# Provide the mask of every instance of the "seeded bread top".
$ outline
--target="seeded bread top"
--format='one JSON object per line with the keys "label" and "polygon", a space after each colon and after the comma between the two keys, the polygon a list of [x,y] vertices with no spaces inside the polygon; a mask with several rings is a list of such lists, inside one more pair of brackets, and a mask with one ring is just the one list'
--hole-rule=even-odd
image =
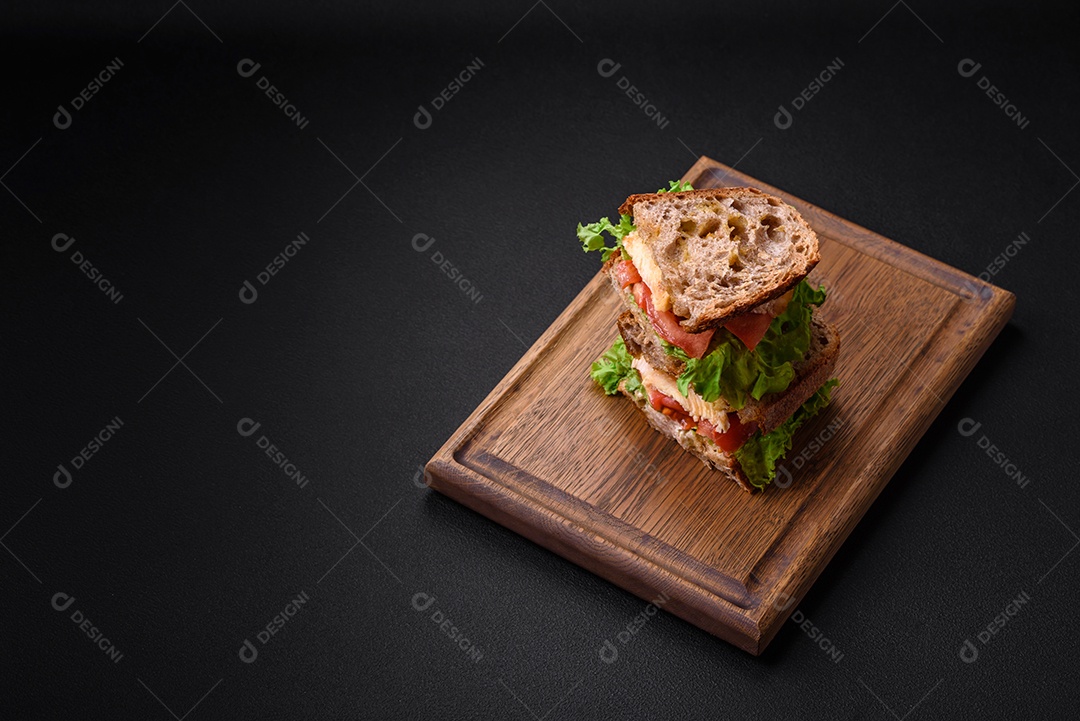
{"label": "seeded bread top", "polygon": [[785,293],[805,276],[820,261],[817,236],[795,208],[754,188],[721,188],[669,193],[631,195],[621,207],[620,213],[632,216],[639,242],[650,250],[661,273],[661,282],[671,299],[671,308],[687,332],[699,332],[722,325],[732,318]]}

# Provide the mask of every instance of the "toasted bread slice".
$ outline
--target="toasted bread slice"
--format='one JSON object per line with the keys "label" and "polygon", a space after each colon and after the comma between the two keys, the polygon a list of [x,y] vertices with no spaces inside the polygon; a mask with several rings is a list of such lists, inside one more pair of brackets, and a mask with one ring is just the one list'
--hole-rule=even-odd
{"label": "toasted bread slice", "polygon": [[[833,374],[840,348],[839,336],[834,326],[813,317],[811,343],[804,359],[794,365],[796,377],[784,392],[766,395],[760,400],[748,398],[746,405],[737,412],[741,424],[757,423],[762,433],[768,433],[786,420]],[[655,333],[642,327],[629,310],[618,318],[617,325],[629,353],[636,358],[643,358],[654,368],[676,378],[685,368],[685,363],[672,356],[667,355]]]}
{"label": "toasted bread slice", "polygon": [[775,197],[752,188],[721,188],[670,193],[633,195],[620,207],[620,213],[632,216],[636,230],[624,237],[623,245],[652,292],[654,302],[660,310],[672,310],[686,332],[696,333],[721,326],[732,318],[784,294],[804,277],[820,261],[817,236],[796,209]]}

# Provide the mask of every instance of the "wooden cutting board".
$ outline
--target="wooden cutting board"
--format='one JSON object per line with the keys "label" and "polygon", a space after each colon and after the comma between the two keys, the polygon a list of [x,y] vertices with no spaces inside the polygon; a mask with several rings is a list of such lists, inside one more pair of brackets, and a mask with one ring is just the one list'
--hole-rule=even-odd
{"label": "wooden cutting board", "polygon": [[664,609],[754,654],[761,653],[1011,315],[1015,296],[703,156],[682,178],[697,188],[749,185],[781,197],[801,211],[821,240],[821,261],[809,278],[828,287],[829,297],[819,312],[840,329],[841,351],[835,375],[842,379],[829,408],[797,432],[787,465],[793,480],[750,495],[651,429],[626,397],[605,397],[587,376],[590,363],[614,341],[621,302],[599,272],[427,464],[428,485],[648,601],[665,594]]}

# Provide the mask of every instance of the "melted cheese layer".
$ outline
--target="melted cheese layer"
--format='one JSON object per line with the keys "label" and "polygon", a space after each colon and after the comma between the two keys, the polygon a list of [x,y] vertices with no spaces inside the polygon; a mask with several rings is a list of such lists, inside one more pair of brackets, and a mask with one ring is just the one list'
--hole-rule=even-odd
{"label": "melted cheese layer", "polygon": [[651,388],[675,399],[697,421],[704,419],[709,421],[721,432],[726,432],[729,428],[728,414],[729,406],[722,398],[710,403],[706,401],[694,391],[692,386],[688,388],[690,396],[685,396],[679,391],[676,380],[668,374],[656,369],[643,358],[633,358],[632,367],[638,371],[646,388]]}
{"label": "melted cheese layer", "polygon": [[629,255],[642,280],[648,287],[652,294],[652,301],[656,309],[660,311],[671,311],[672,301],[662,282],[662,274],[651,249],[638,236],[637,231],[633,231],[624,237],[622,243],[624,249]]}

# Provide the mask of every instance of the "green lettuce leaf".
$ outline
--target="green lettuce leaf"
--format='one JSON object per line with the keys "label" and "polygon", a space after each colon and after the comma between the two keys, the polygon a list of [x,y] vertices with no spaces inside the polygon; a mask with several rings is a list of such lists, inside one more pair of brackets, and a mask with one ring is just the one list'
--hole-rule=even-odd
{"label": "green lettuce leaf", "polygon": [[656,193],[675,192],[680,192],[693,190],[692,186],[689,182],[677,181],[669,181],[669,188],[660,188]]}
{"label": "green lettuce leaf", "polygon": [[770,367],[777,367],[786,362],[795,362],[801,359],[810,345],[811,331],[812,306],[821,306],[826,298],[826,292],[823,286],[815,290],[804,279],[795,287],[791,301],[785,311],[774,319],[768,330],[755,350],[766,365]]}
{"label": "green lettuce leaf", "polygon": [[765,367],[760,369],[749,394],[758,400],[771,393],[778,393],[787,389],[795,378],[795,371],[792,363],[786,362],[774,368]]}
{"label": "green lettuce leaf", "polygon": [[[635,229],[630,215],[621,215],[618,224],[614,224],[606,217],[602,218],[597,222],[586,224],[579,223],[577,227],[577,236],[585,252],[601,251],[601,262],[607,262],[614,253],[621,251],[623,238]],[[693,189],[690,184],[679,181],[669,181],[669,189],[659,189],[657,192],[676,192]],[[614,244],[609,246],[604,236],[604,232],[614,240]]]}
{"label": "green lettuce leaf", "polygon": [[677,380],[677,387],[686,396],[690,386],[705,400],[711,402],[723,397],[736,411],[745,406],[747,394],[755,385],[760,364],[754,354],[743,346],[728,331],[722,331],[727,337],[708,354],[700,359],[690,358],[680,348],[663,342],[667,353],[684,361],[686,368]]}
{"label": "green lettuce leaf", "polygon": [[[614,254],[622,249],[622,239],[635,229],[632,223],[632,218],[627,215],[621,215],[618,225],[612,224],[609,219],[605,217],[594,223],[584,225],[579,223],[577,230],[577,235],[585,253],[598,250],[602,251],[601,258],[604,263]],[[602,233],[606,233],[616,242],[611,246],[607,245]]]}
{"label": "green lettuce leaf", "polygon": [[678,387],[685,395],[690,385],[705,401],[712,402],[723,396],[735,410],[743,409],[749,396],[759,400],[767,394],[781,392],[787,389],[795,377],[794,364],[802,359],[809,348],[811,340],[812,306],[820,306],[827,296],[823,286],[815,290],[804,279],[795,288],[787,309],[773,320],[765,335],[753,351],[727,330],[717,330],[718,341],[712,351],[701,359],[690,358],[680,349],[665,342],[664,347],[667,353],[684,361],[686,368],[678,379]]}
{"label": "green lettuce leaf", "polygon": [[762,488],[773,480],[776,474],[776,463],[791,449],[794,434],[798,428],[828,405],[831,399],[831,390],[840,382],[835,378],[829,380],[820,388],[785,422],[767,434],[756,433],[749,439],[734,454],[746,476],[755,487]]}
{"label": "green lettuce leaf", "polygon": [[644,389],[639,372],[631,366],[632,358],[626,348],[623,340],[620,336],[607,351],[596,361],[591,365],[590,376],[604,391],[608,395],[613,395],[619,392],[618,388],[619,382],[626,378],[626,389],[636,395],[644,394]]}

